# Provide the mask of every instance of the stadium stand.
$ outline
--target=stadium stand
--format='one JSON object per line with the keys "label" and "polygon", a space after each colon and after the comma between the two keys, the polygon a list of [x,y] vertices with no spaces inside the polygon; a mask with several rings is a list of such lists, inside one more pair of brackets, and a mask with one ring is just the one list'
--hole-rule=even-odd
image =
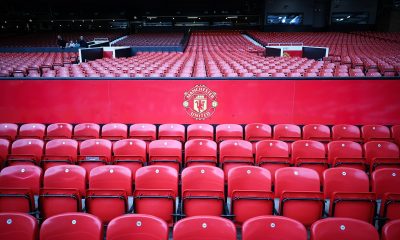
{"label": "stadium stand", "polygon": [[114,46],[176,46],[180,45],[183,39],[184,35],[183,33],[139,33],[137,34],[129,35],[128,37],[121,40],[115,43]]}

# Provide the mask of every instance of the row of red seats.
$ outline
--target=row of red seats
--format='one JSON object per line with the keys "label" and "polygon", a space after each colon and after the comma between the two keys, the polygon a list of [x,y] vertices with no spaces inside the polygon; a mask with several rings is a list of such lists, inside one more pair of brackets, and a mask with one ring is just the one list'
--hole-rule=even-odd
{"label": "row of red seats", "polygon": [[[103,233],[103,228],[99,219],[92,215],[81,213],[65,213],[47,219],[40,228],[40,240],[48,240],[58,238],[65,240],[85,239],[90,240],[127,240],[131,239],[152,240],[169,240],[169,233],[167,224],[160,219],[152,216],[140,214],[131,214],[118,217],[111,221],[106,230],[106,234]],[[310,235],[310,240],[334,240],[341,239],[364,240],[396,240],[400,238],[400,220],[391,222],[385,225],[380,238],[378,232],[370,225],[358,220],[343,218],[329,218],[320,220],[312,225]],[[297,221],[283,217],[269,216],[263,216],[250,219],[244,224],[241,240],[278,239],[307,240],[307,230]],[[202,216],[183,219],[176,224],[173,230],[173,240],[199,239],[206,240],[218,239],[231,240],[237,240],[237,231],[234,225],[229,221],[219,217]],[[25,240],[36,240],[39,233],[39,227],[35,218],[25,214],[15,213],[2,213],[0,217],[0,238],[4,239]]]}
{"label": "row of red seats", "polygon": [[330,128],[329,126],[320,124],[309,124],[302,127],[292,124],[278,124],[271,127],[270,125],[261,123],[252,123],[245,125],[244,131],[242,125],[236,124],[221,124],[214,127],[209,124],[191,124],[186,127],[181,124],[162,124],[157,128],[155,124],[139,123],[130,125],[128,130],[128,125],[121,123],[111,123],[101,126],[95,123],[81,123],[74,126],[68,123],[55,123],[47,126],[39,123],[28,123],[20,126],[12,123],[0,123],[0,137],[8,140],[13,141],[17,138],[34,138],[48,140],[60,138],[73,138],[77,140],[81,140],[97,138],[102,138],[110,140],[119,140],[128,138],[134,138],[149,141],[160,139],[166,139],[177,140],[181,142],[193,139],[205,139],[214,140],[218,143],[224,140],[233,139],[239,140],[243,139],[252,142],[269,139],[273,139],[286,141],[307,140],[314,140],[322,142],[328,142],[334,140],[346,140],[359,142],[378,141],[393,141],[398,144],[400,143],[400,125],[395,125],[390,128],[383,125],[365,125],[360,128],[354,125],[344,124],[335,125]]}
{"label": "row of red seats", "polygon": [[[42,220],[60,213],[85,211],[98,216],[105,225],[115,217],[132,212],[157,216],[171,225],[182,217],[209,215],[214,216],[224,216],[232,219],[239,226],[252,217],[275,214],[295,219],[308,227],[325,216],[334,217],[346,217],[361,220],[375,225],[376,220],[380,223],[400,219],[400,170],[395,168],[383,168],[372,173],[370,182],[367,174],[359,169],[347,168],[333,168],[325,170],[321,179],[316,171],[300,167],[289,167],[278,169],[275,173],[275,181],[273,186],[271,173],[264,168],[252,166],[239,166],[231,169],[225,178],[222,169],[212,166],[202,165],[187,167],[182,172],[180,185],[177,169],[160,164],[141,168],[136,171],[133,186],[132,173],[127,167],[111,165],[95,167],[87,174],[83,167],[71,165],[54,166],[46,170],[43,177],[40,167],[24,165],[6,167],[0,173],[0,212],[22,212],[35,214],[36,208]],[[39,196],[39,203],[36,202],[34,196]],[[227,192],[225,192],[225,179],[227,183]],[[323,185],[321,192],[320,184],[322,179]],[[88,188],[86,188],[86,179],[88,179]]]}

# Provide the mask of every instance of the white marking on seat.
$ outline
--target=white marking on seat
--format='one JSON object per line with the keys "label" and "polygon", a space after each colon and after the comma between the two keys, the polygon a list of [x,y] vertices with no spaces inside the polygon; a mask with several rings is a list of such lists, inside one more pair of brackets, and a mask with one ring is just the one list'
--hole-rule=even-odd
{"label": "white marking on seat", "polygon": [[12,224],[13,220],[12,222],[12,219],[7,219],[6,222],[8,225]]}
{"label": "white marking on seat", "polygon": [[340,228],[340,230],[344,231],[346,229],[345,225],[341,225]]}
{"label": "white marking on seat", "polygon": [[276,224],[275,223],[271,223],[270,226],[271,228],[275,228],[276,226]]}
{"label": "white marking on seat", "polygon": [[74,226],[77,222],[76,220],[72,220],[71,222]]}
{"label": "white marking on seat", "polygon": [[137,227],[141,227],[142,226],[142,222],[141,221],[137,221],[136,224]]}
{"label": "white marking on seat", "polygon": [[205,223],[203,223],[202,226],[202,228],[207,228],[207,224]]}

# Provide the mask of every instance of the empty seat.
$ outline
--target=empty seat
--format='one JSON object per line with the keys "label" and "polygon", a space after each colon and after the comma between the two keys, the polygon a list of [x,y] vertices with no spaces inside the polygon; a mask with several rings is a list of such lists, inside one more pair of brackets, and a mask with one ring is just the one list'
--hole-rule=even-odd
{"label": "empty seat", "polygon": [[78,124],[74,127],[73,138],[77,140],[81,141],[89,139],[94,139],[99,138],[100,132],[100,127],[98,124],[92,123],[80,123],[82,124]]}
{"label": "empty seat", "polygon": [[72,240],[80,239],[91,240],[103,240],[103,226],[100,220],[96,217],[90,214],[84,213],[64,213],[49,218],[45,220],[41,226],[40,233],[40,240],[51,240],[55,239]]}
{"label": "empty seat", "polygon": [[328,144],[328,163],[333,167],[350,167],[358,169],[365,171],[367,166],[365,160],[363,157],[363,153],[362,148],[360,144],[356,142],[343,140],[344,141],[338,140],[340,141],[333,141]]}
{"label": "empty seat", "polygon": [[98,217],[102,222],[106,224],[114,218],[128,212],[128,196],[132,196],[132,178],[130,170],[122,166],[108,165],[106,166],[101,166],[91,169],[89,176],[89,188],[86,195],[86,211]]}
{"label": "empty seat", "polygon": [[236,140],[242,140],[243,138],[243,129],[241,125],[235,124],[221,124],[216,127],[216,142],[218,143],[228,139],[231,140],[235,139]]}
{"label": "empty seat", "polygon": [[381,141],[371,141],[364,144],[364,150],[366,161],[370,166],[370,173],[377,169],[385,167],[400,167],[400,158],[399,147],[395,144],[391,142]]}
{"label": "empty seat", "polygon": [[128,129],[126,124],[118,123],[108,123],[110,124],[105,124],[102,128],[101,133],[101,137],[104,139],[106,139],[114,141],[124,139],[126,139],[128,134]]}
{"label": "empty seat", "polygon": [[362,137],[364,141],[364,142],[373,141],[391,141],[391,137],[390,130],[388,127],[381,125],[365,125],[361,127]]}
{"label": "empty seat", "polygon": [[256,157],[255,161],[256,165],[257,165],[270,171],[272,180],[272,183],[274,183],[275,177],[275,173],[277,169],[285,167],[289,167],[291,162],[289,157],[289,153],[288,144],[282,141],[278,140],[264,140],[256,143]]}
{"label": "empty seat", "polygon": [[224,172],[219,168],[211,166],[191,166],[193,167],[188,167],[183,170],[181,175],[182,179],[182,214],[188,217],[193,216],[204,215],[221,216],[224,212],[224,205],[225,201],[224,188]]}
{"label": "empty seat", "polygon": [[182,160],[182,143],[176,140],[170,140],[164,139],[166,140],[158,140],[152,141],[149,145],[149,165],[160,165],[169,166],[175,168],[179,172],[181,166]]}
{"label": "empty seat", "polygon": [[11,147],[11,153],[8,157],[7,161],[9,166],[10,165],[39,165],[43,154],[43,149],[44,143],[42,140],[36,139],[19,139],[15,141],[14,141]]}
{"label": "empty seat", "polygon": [[188,239],[196,240],[212,240],[216,239],[223,240],[236,240],[236,229],[234,224],[230,221],[226,219],[220,217],[210,216],[196,216],[183,219],[176,223],[173,230],[173,240],[190,240]]}
{"label": "empty seat", "polygon": [[362,170],[351,168],[332,168],[326,170],[323,175],[324,179],[324,198],[330,200],[329,215],[332,217],[340,217],[353,218],[372,223],[376,209],[376,194],[369,192],[369,179],[367,174]]}
{"label": "empty seat", "polygon": [[271,176],[269,171],[261,167],[249,166],[243,166],[237,167],[231,169],[228,174],[228,195],[231,205],[230,212],[234,217],[235,224],[241,225],[247,220],[253,217],[265,215],[273,215],[274,211],[274,197],[271,191]]}
{"label": "empty seat", "polygon": [[18,138],[32,138],[43,139],[45,134],[46,128],[44,124],[34,123],[27,123],[29,124],[24,124],[20,126],[18,136]]}
{"label": "empty seat", "polygon": [[79,148],[78,164],[85,168],[88,175],[90,172],[90,170],[98,166],[104,165],[110,163],[112,159],[111,156],[112,155],[111,151],[112,145],[111,141],[104,139],[90,139],[82,142],[81,143]]}
{"label": "empty seat", "polygon": [[72,125],[68,123],[53,123],[55,124],[51,124],[47,127],[46,136],[46,140],[59,139],[68,139],[72,137],[72,133],[73,129]]}
{"label": "empty seat", "polygon": [[42,172],[41,168],[36,166],[26,165],[20,165],[18,166],[10,166],[5,168],[1,170],[0,175],[0,212],[24,212],[26,213],[35,211],[35,204],[34,195],[38,195],[40,188],[41,184]]}
{"label": "empty seat", "polygon": [[187,127],[187,140],[198,139],[204,139],[213,140],[214,138],[214,129],[212,125],[208,124],[192,124]]}
{"label": "empty seat", "polygon": [[289,167],[287,168],[282,168],[277,170],[275,174],[275,197],[280,199],[279,211],[280,215],[294,219],[304,224],[306,227],[311,226],[311,224],[322,217],[324,210],[324,201],[323,194],[320,190],[320,181],[318,173],[314,170],[306,168],[294,167]]}
{"label": "empty seat", "polygon": [[325,146],[320,142],[312,140],[300,140],[292,143],[292,162],[295,166],[309,168],[314,170],[318,172],[320,178],[322,181],[322,175],[324,170],[328,168],[328,162],[325,156],[326,156]]}
{"label": "empty seat", "polygon": [[[400,146],[400,125],[394,125],[396,126],[392,126],[391,131],[392,137],[395,143],[399,146]],[[0,127],[1,129],[1,125]]]}
{"label": "empty seat", "polygon": [[61,165],[48,168],[44,173],[43,182],[43,187],[40,192],[39,203],[40,214],[42,218],[47,218],[61,213],[70,212],[78,212],[82,210],[81,204],[81,200],[86,194],[86,170],[82,167],[74,165]]}
{"label": "empty seat", "polygon": [[250,142],[243,140],[226,140],[220,143],[220,162],[221,166],[224,171],[225,175],[225,179],[227,179],[227,176],[230,169],[237,166],[250,165],[254,165],[254,161],[253,154],[252,145]]}
{"label": "empty seat", "polygon": [[385,224],[382,230],[382,236],[381,240],[396,240],[400,239],[400,218],[399,220],[395,220]]}
{"label": "empty seat", "polygon": [[381,199],[380,206],[379,216],[385,220],[389,221],[397,219],[400,219],[400,169],[392,168],[385,168],[374,171],[371,176],[371,181],[372,191],[376,193],[378,199]]}
{"label": "empty seat", "polygon": [[206,139],[191,139],[193,140],[188,140],[185,144],[185,157],[184,159],[185,167],[189,166],[200,165],[207,165],[216,166],[217,162],[217,145],[214,141]]}
{"label": "empty seat", "polygon": [[329,142],[331,139],[331,132],[329,127],[325,125],[319,124],[311,124],[303,126],[303,139],[308,140],[313,140],[321,142]]}
{"label": "empty seat", "polygon": [[258,216],[250,219],[243,224],[242,231],[242,240],[257,240],[261,239],[270,240],[278,239],[285,240],[307,240],[307,231],[303,224],[295,220],[288,218],[280,216]]}
{"label": "empty seat", "polygon": [[252,124],[247,124],[245,127],[245,140],[250,141],[253,145],[253,153],[255,153],[255,143],[259,141],[270,139],[272,138],[272,133],[271,126],[266,124],[258,123],[250,123]]}
{"label": "empty seat", "polygon": [[370,224],[360,220],[347,218],[328,218],[317,221],[311,227],[311,240],[336,240],[340,239],[363,240],[379,240],[379,235],[377,231],[374,226]]}
{"label": "empty seat", "polygon": [[346,140],[350,141],[361,142],[361,133],[360,129],[356,126],[354,125],[344,124],[340,124],[338,125],[334,125],[332,128],[332,139],[335,140]]}
{"label": "empty seat", "polygon": [[301,129],[299,126],[291,124],[278,124],[274,126],[274,133],[273,133],[275,141],[276,140],[280,140],[288,142],[291,142],[296,141],[301,139]]}
{"label": "empty seat", "polygon": [[45,150],[45,154],[42,159],[41,164],[44,170],[52,166],[62,165],[67,164],[75,164],[77,159],[78,145],[78,141],[71,139],[53,139],[46,143]]}
{"label": "empty seat", "polygon": [[136,170],[143,166],[146,162],[146,144],[143,140],[135,139],[125,139],[114,142],[113,147],[113,161],[114,165],[118,165],[126,167],[130,169],[132,173],[132,177],[134,181]]}
{"label": "empty seat", "polygon": [[161,219],[154,216],[142,214],[132,214],[120,216],[111,220],[107,227],[106,239],[111,240],[128,240],[132,239],[151,240],[168,240],[169,232],[168,225]]}
{"label": "empty seat", "polygon": [[32,216],[27,214],[21,213],[0,213],[0,239],[27,240],[37,240],[39,231],[38,230],[38,223],[36,219]]}
{"label": "empty seat", "polygon": [[10,141],[14,141],[17,135],[18,129],[18,125],[11,123],[1,123],[0,126],[0,138],[6,139]]}
{"label": "empty seat", "polygon": [[134,124],[130,126],[129,133],[130,138],[138,139],[146,141],[151,141],[156,140],[156,126],[152,124],[142,123],[137,123],[139,124]]}
{"label": "empty seat", "polygon": [[175,201],[178,196],[178,172],[173,168],[166,166],[148,166],[139,169],[136,173],[135,182],[135,190],[134,194],[135,200],[135,213],[147,214],[159,217],[171,225],[173,222],[176,211]]}
{"label": "empty seat", "polygon": [[4,167],[5,163],[6,160],[9,153],[9,147],[10,145],[9,140],[5,139],[0,139],[0,170]]}
{"label": "empty seat", "polygon": [[163,124],[159,126],[158,133],[158,139],[165,139],[176,140],[182,142],[184,142],[186,138],[185,137],[185,128],[183,125],[179,124]]}

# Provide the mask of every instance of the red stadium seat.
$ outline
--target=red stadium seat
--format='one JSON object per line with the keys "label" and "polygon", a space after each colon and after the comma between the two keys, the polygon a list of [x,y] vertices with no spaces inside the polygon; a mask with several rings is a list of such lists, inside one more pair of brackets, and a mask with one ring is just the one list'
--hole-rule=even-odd
{"label": "red stadium seat", "polygon": [[311,240],[336,240],[340,239],[363,240],[379,240],[379,235],[376,229],[372,225],[360,220],[347,218],[328,218],[317,221],[313,224],[311,228]]}
{"label": "red stadium seat", "polygon": [[18,129],[18,125],[11,123],[1,123],[0,126],[0,138],[6,139],[10,141],[14,141],[17,135]]}
{"label": "red stadium seat", "polygon": [[351,168],[332,168],[326,170],[323,175],[324,179],[324,195],[325,199],[330,199],[329,215],[332,217],[342,217],[359,219],[371,223],[373,221],[376,209],[376,194],[369,191],[369,179],[367,174],[362,170]]}
{"label": "red stadium seat", "polygon": [[37,220],[32,216],[27,214],[21,213],[0,213],[0,239],[26,240],[37,240],[39,231],[38,224]]}
{"label": "red stadium seat", "polygon": [[175,201],[178,196],[178,172],[173,168],[165,166],[148,166],[139,169],[136,173],[135,184],[135,190],[134,194],[135,200],[135,213],[146,214],[156,216],[167,222],[168,224],[172,225],[176,211]]}
{"label": "red stadium seat", "polygon": [[217,145],[214,141],[205,139],[191,139],[193,140],[188,140],[185,144],[185,157],[184,159],[185,167],[197,165],[207,165],[216,166],[217,164]]}
{"label": "red stadium seat", "polygon": [[182,162],[182,143],[176,140],[169,140],[156,140],[151,142],[149,146],[149,165],[160,165],[169,166],[175,168],[179,172]]}
{"label": "red stadium seat", "polygon": [[32,138],[43,139],[45,135],[46,127],[45,125],[36,123],[31,123],[27,124],[23,124],[19,129],[18,138]]}
{"label": "red stadium seat", "polygon": [[200,124],[192,124],[187,127],[187,139],[188,141],[194,139],[204,139],[213,140],[214,138],[214,129],[212,125],[208,124],[202,124],[198,123]]}
{"label": "red stadium seat", "polygon": [[278,239],[287,240],[291,239],[302,240],[307,240],[307,231],[303,224],[295,220],[288,218],[280,216],[258,216],[250,219],[243,224],[242,231],[242,240],[251,240],[264,239],[269,240]]}
{"label": "red stadium seat", "polygon": [[319,124],[308,124],[310,125],[305,125],[303,128],[303,139],[308,140],[313,140],[321,142],[327,142],[331,141],[331,132],[329,127],[325,125]]}
{"label": "red stadium seat", "polygon": [[275,173],[277,169],[285,167],[289,167],[291,162],[289,157],[289,153],[288,144],[282,141],[276,140],[264,140],[256,143],[256,157],[255,161],[256,165],[257,165],[270,171],[272,180],[273,184],[275,180]]}
{"label": "red stadium seat", "polygon": [[78,141],[71,139],[54,139],[46,143],[45,150],[45,154],[41,162],[41,164],[44,170],[52,166],[67,164],[75,164],[77,159],[78,147]]}
{"label": "red stadium seat", "polygon": [[267,140],[272,138],[272,130],[270,126],[266,124],[258,123],[250,123],[252,124],[247,124],[245,127],[245,140],[250,141],[253,145],[253,152],[254,154],[256,149],[255,146],[256,142],[264,140]]}
{"label": "red stadium seat", "polygon": [[253,156],[252,145],[250,142],[243,140],[226,140],[220,143],[220,162],[221,166],[224,171],[225,175],[225,179],[227,180],[227,176],[230,169],[237,166],[250,165],[254,165],[254,160]]}
{"label": "red stadium seat", "polygon": [[249,219],[253,217],[265,215],[273,215],[274,211],[274,197],[271,191],[271,176],[268,170],[259,167],[251,166],[242,166],[240,167],[236,167],[231,169],[228,174],[228,197],[230,198],[231,204],[230,213],[234,215],[234,220],[236,224],[240,225]]}
{"label": "red stadium seat", "polygon": [[163,124],[159,126],[158,133],[158,139],[163,139],[176,140],[181,142],[185,142],[185,128],[183,125],[179,124]]}
{"label": "red stadium seat", "polygon": [[376,193],[378,199],[381,199],[380,209],[379,216],[385,220],[389,221],[397,219],[400,219],[400,169],[392,168],[385,168],[374,171],[371,176],[371,181],[372,191]]}
{"label": "red stadium seat", "polygon": [[68,123],[53,123],[55,124],[51,124],[47,127],[46,136],[45,140],[60,139],[68,139],[72,137],[72,133],[73,129],[72,125]]}
{"label": "red stadium seat", "polygon": [[44,141],[37,139],[19,139],[15,141],[14,141],[11,147],[11,153],[8,157],[7,161],[9,166],[10,165],[39,165],[43,154]]}
{"label": "red stadium seat", "polygon": [[80,123],[82,124],[78,124],[74,127],[73,138],[77,140],[81,141],[89,139],[94,139],[99,138],[100,134],[100,127],[98,124],[92,123]]}
{"label": "red stadium seat", "polygon": [[366,161],[370,166],[370,173],[378,169],[385,167],[396,167],[400,168],[400,158],[399,147],[395,144],[391,142],[381,141],[371,141],[364,144],[364,150]]}
{"label": "red stadium seat", "polygon": [[192,166],[184,169],[181,176],[182,178],[182,214],[187,217],[204,215],[221,216],[224,212],[224,205],[225,201],[224,188],[224,172],[219,168],[211,166]]}
{"label": "red stadium seat", "polygon": [[43,240],[61,239],[66,240],[74,240],[78,239],[93,240],[103,240],[103,226],[100,220],[96,217],[90,214],[84,213],[64,213],[49,218],[44,221],[41,227],[40,232],[40,239]]}
{"label": "red stadium seat", "polygon": [[295,166],[309,168],[314,170],[318,172],[320,178],[322,181],[322,175],[324,171],[328,168],[328,162],[325,156],[326,156],[325,146],[320,142],[312,140],[300,140],[292,143],[292,162]]}
{"label": "red stadium seat", "polygon": [[298,141],[296,140],[301,140],[301,129],[299,126],[291,124],[278,124],[274,126],[274,132],[273,137],[275,140],[279,140],[284,141],[289,143],[289,151],[291,151],[291,142]]}
{"label": "red stadium seat", "polygon": [[216,142],[219,143],[225,140],[231,140],[235,139],[236,140],[242,140],[243,138],[243,129],[241,125],[235,124],[221,124],[216,127]]}
{"label": "red stadium seat", "polygon": [[146,163],[146,144],[143,140],[135,139],[125,139],[114,142],[113,147],[113,164],[123,166],[131,169],[133,181],[134,180],[136,171]]}
{"label": "red stadium seat", "polygon": [[0,212],[21,212],[30,213],[34,211],[35,209],[34,195],[38,195],[41,184],[42,171],[39,167],[35,166],[25,165],[26,166],[21,165],[19,166],[12,166],[4,168],[0,173]]}
{"label": "red stadium seat", "polygon": [[280,215],[294,219],[302,223],[307,227],[322,217],[324,210],[324,204],[323,193],[320,192],[320,181],[318,173],[314,170],[306,168],[292,167],[288,168],[282,168],[277,170],[275,174],[275,197],[280,198],[279,210]]}
{"label": "red stadium seat", "polygon": [[123,140],[121,139],[126,139],[128,134],[127,132],[128,130],[127,125],[120,123],[108,123],[110,124],[105,124],[102,128],[101,132],[101,136],[103,139],[107,139],[112,141]]}
{"label": "red stadium seat", "polygon": [[9,153],[9,151],[10,145],[9,140],[4,139],[0,139],[0,170],[4,167],[7,157]]}
{"label": "red stadium seat", "polygon": [[86,195],[86,172],[84,168],[76,165],[63,165],[59,166],[55,166],[50,168],[45,171],[43,181],[43,189],[41,189],[39,199],[39,207],[41,216],[43,219],[59,214],[69,212],[77,212],[81,211],[81,198]]}
{"label": "red stadium seat", "polygon": [[393,140],[391,138],[390,130],[388,127],[381,125],[365,125],[361,127],[362,136],[364,141],[364,142],[373,141],[389,141]]}
{"label": "red stadium seat", "polygon": [[361,145],[358,143],[350,141],[333,141],[328,144],[328,163],[333,167],[350,167],[358,169],[365,171],[367,166],[365,160],[363,157],[363,153]]}
{"label": "red stadium seat", "polygon": [[386,224],[385,225],[382,230],[382,236],[381,240],[395,240],[400,239],[400,218],[399,220],[395,220],[390,222]]}
{"label": "red stadium seat", "polygon": [[357,126],[353,125],[343,124],[339,124],[341,125],[334,125],[332,128],[332,136],[333,140],[345,140],[358,142],[362,142],[361,136],[361,132],[359,128]]}
{"label": "red stadium seat", "polygon": [[122,166],[115,166],[110,165],[106,166],[101,166],[91,169],[89,177],[89,188],[86,195],[86,211],[98,217],[102,222],[106,224],[114,218],[128,212],[128,196],[132,195],[132,178],[130,170]]}
{"label": "red stadium seat", "polygon": [[138,139],[146,141],[152,141],[157,139],[156,136],[156,126],[152,124],[140,123],[142,124],[134,124],[130,126],[129,133],[130,138]]}
{"label": "red stadium seat", "polygon": [[92,169],[98,166],[105,165],[112,161],[111,155],[112,155],[111,148],[112,150],[112,144],[109,140],[103,139],[91,139],[81,142],[79,151],[80,153],[78,157],[78,164],[86,169],[88,175]]}
{"label": "red stadium seat", "polygon": [[156,217],[150,215],[140,214],[132,214],[120,216],[111,220],[107,227],[106,239],[111,240],[128,240],[132,239],[151,240],[168,240],[169,232],[168,226],[163,220]]}
{"label": "red stadium seat", "polygon": [[199,239],[208,240],[216,239],[225,240],[236,240],[236,229],[233,223],[226,219],[220,217],[210,216],[194,216],[196,217],[191,217],[180,220],[174,227],[173,232],[173,240],[180,240]]}

